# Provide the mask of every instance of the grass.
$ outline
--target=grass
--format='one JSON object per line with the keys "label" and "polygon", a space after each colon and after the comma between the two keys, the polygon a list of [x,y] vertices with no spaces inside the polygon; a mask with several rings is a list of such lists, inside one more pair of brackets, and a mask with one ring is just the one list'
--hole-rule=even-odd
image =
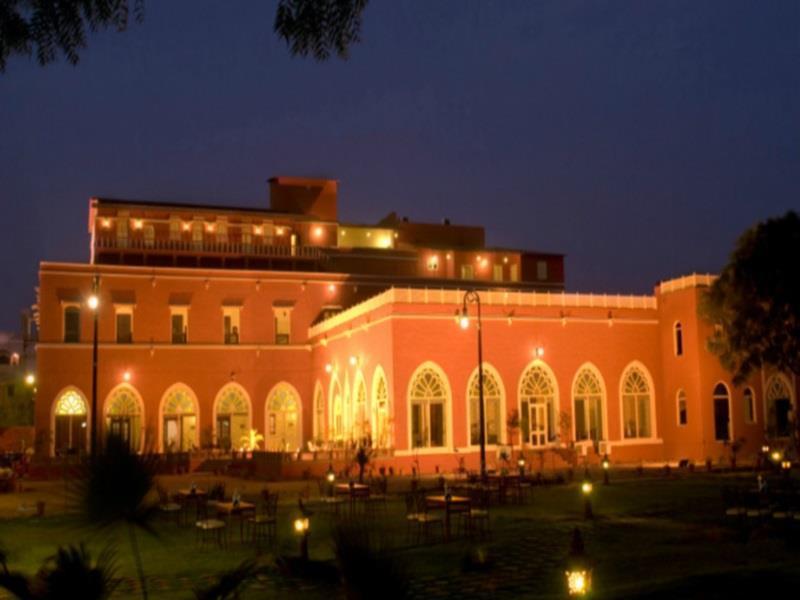
{"label": "grass", "polygon": [[[793,540],[769,527],[755,528],[744,537],[725,519],[720,490],[725,484],[751,485],[752,475],[695,474],[668,478],[647,477],[596,485],[593,497],[594,521],[583,520],[583,503],[577,483],[535,489],[533,502],[525,506],[502,506],[492,510],[492,535],[489,541],[472,543],[462,539],[420,547],[409,545],[405,535],[404,506],[399,499],[389,503],[388,514],[375,526],[379,536],[409,576],[414,597],[558,598],[563,596],[563,569],[572,529],[578,525],[583,531],[587,552],[594,564],[595,598],[729,598],[777,584],[786,589],[800,585],[800,554]],[[197,547],[192,527],[179,528],[169,521],[158,525],[158,537],[140,536],[146,574],[170,587],[153,586],[153,598],[191,597],[191,588],[203,583],[203,578],[234,566],[255,555],[253,548],[238,543],[238,527],[231,531],[233,543],[225,550]],[[110,542],[117,545],[120,574],[133,579],[136,571],[122,532],[101,535],[80,530],[74,517],[67,512],[39,518],[0,519],[0,543],[7,549],[10,567],[32,573],[58,546],[83,540],[96,552]],[[252,589],[246,597],[288,597],[302,592],[304,598],[339,596],[341,592],[326,585],[285,579],[275,569],[259,589]],[[298,543],[290,528],[297,509],[292,494],[302,486],[281,484],[287,491],[279,509],[279,539],[276,547],[258,558],[265,564],[272,564],[277,554],[298,554]],[[313,559],[332,560],[331,518],[317,511],[312,518],[310,552]],[[461,568],[466,553],[479,546],[492,560],[491,569],[465,572]],[[240,486],[254,490],[261,486],[250,482]],[[167,480],[170,488],[179,486]]]}

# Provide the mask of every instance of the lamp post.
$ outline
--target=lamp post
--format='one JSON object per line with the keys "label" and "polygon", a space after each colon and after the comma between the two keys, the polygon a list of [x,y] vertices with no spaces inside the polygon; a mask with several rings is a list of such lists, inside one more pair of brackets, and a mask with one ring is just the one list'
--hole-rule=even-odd
{"label": "lamp post", "polygon": [[98,290],[99,286],[99,275],[95,275],[93,279],[92,293],[87,300],[88,307],[93,311],[93,339],[92,362],[92,382],[91,403],[90,426],[90,454],[93,459],[97,453],[97,376],[98,354],[98,324],[99,302]]}
{"label": "lamp post", "polygon": [[581,490],[584,497],[584,518],[588,520],[594,518],[592,506],[591,501],[591,494],[593,490],[592,483],[588,481],[584,481],[581,486]]}
{"label": "lamp post", "polygon": [[460,326],[464,329],[468,328],[469,324],[469,319],[467,305],[469,303],[475,303],[477,308],[477,331],[479,402],[479,435],[480,457],[480,471],[481,481],[486,482],[486,443],[484,393],[483,378],[482,351],[482,335],[481,306],[479,294],[474,290],[469,290],[465,292],[462,303],[461,315],[459,321]]}
{"label": "lamp post", "polygon": [[300,556],[303,561],[308,561],[309,556],[308,551],[308,539],[310,524],[308,516],[302,516],[294,520],[293,526],[295,534],[299,536],[300,542]]}

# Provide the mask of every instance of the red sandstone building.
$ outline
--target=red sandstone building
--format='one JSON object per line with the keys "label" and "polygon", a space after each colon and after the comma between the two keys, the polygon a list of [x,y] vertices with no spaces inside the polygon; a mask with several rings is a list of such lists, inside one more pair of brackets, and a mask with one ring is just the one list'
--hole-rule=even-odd
{"label": "red sandstone building", "polygon": [[261,210],[92,198],[89,211],[90,257],[88,264],[41,263],[38,296],[40,339],[38,346],[39,382],[35,424],[41,453],[85,449],[89,434],[93,313],[86,303],[97,276],[99,356],[98,427],[125,436],[135,448],[152,447],[161,452],[240,447],[251,429],[263,435],[266,449],[291,451],[341,447],[366,439],[398,464],[426,469],[476,465],[479,439],[476,328],[461,330],[455,319],[466,289],[478,289],[482,302],[487,442],[491,464],[500,448],[510,445],[553,465],[566,448],[590,458],[607,453],[613,462],[721,459],[728,456],[730,441],[744,439],[743,456],[756,454],[766,437],[788,436],[798,383],[783,374],[764,372],[739,388],[704,346],[712,327],[697,318],[698,302],[711,277],[694,275],[660,283],[651,297],[565,293],[562,255],[486,247],[481,227],[415,223],[392,214],[374,226],[338,222],[336,181],[272,178],[270,210]]}

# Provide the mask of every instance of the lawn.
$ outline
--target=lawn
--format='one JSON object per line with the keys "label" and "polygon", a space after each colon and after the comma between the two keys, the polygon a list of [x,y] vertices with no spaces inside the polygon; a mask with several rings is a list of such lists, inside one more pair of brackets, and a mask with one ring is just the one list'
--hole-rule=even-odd
{"label": "lawn", "polygon": [[[767,523],[744,531],[725,519],[720,488],[734,484],[748,486],[755,481],[752,474],[688,474],[617,478],[608,487],[596,482],[593,497],[594,519],[586,522],[578,483],[535,488],[532,502],[524,506],[506,505],[491,509],[491,539],[473,542],[460,538],[450,542],[415,546],[407,539],[403,503],[399,497],[388,504],[387,515],[378,518],[373,529],[407,576],[413,597],[452,598],[559,598],[564,596],[564,564],[572,530],[578,525],[583,532],[587,552],[594,565],[595,598],[736,598],[779,586],[787,590],[800,584],[800,521],[793,537]],[[192,598],[191,589],[211,580],[214,574],[257,555],[253,547],[238,543],[238,530],[232,531],[232,542],[226,550],[198,547],[192,527],[178,528],[173,522],[159,521],[156,536],[140,535],[144,565],[154,598]],[[119,532],[98,532],[82,528],[74,514],[59,510],[47,516],[0,519],[0,543],[7,550],[10,568],[32,573],[58,545],[84,540],[95,553],[109,543],[115,544],[119,575],[126,579],[117,596],[133,594],[135,571],[126,537]],[[246,598],[287,597],[301,593],[303,598],[343,596],[337,585],[287,578],[274,569],[246,594]],[[282,491],[277,546],[258,555],[259,562],[272,566],[276,555],[298,553],[298,542],[290,527],[297,512],[296,495],[304,484],[267,484]],[[311,518],[310,552],[312,559],[333,560],[330,530],[333,517],[318,510]],[[489,559],[486,570],[463,570],[464,556],[478,549]],[[228,482],[253,493],[261,486],[254,482]],[[168,478],[164,482],[173,490],[182,483]],[[391,490],[407,486],[407,481],[394,481]],[[55,507],[58,489],[49,490]]]}

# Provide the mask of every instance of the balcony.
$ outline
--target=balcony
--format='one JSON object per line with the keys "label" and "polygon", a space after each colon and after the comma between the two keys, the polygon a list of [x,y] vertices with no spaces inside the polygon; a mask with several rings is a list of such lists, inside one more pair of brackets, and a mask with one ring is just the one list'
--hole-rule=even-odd
{"label": "balcony", "polygon": [[232,242],[221,242],[155,239],[156,240],[134,239],[120,240],[114,237],[99,237],[95,240],[94,251],[94,263],[99,264],[111,264],[185,267],[293,270],[299,264],[304,269],[312,268],[324,257],[320,247],[306,246],[274,245]]}

